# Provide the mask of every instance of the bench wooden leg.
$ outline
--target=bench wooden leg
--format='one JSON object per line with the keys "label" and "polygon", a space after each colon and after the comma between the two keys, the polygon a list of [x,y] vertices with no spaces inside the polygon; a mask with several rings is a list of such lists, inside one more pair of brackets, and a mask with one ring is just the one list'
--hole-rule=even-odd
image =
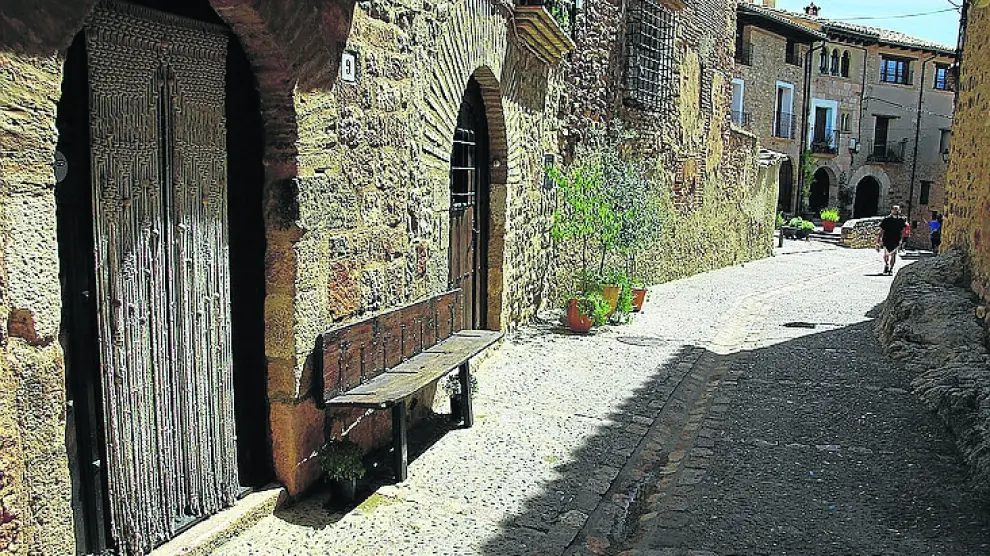
{"label": "bench wooden leg", "polygon": [[407,421],[405,407],[405,401],[403,400],[396,405],[392,407],[392,428],[394,459],[394,471],[397,482],[402,482],[406,480],[407,476],[408,459],[407,438]]}
{"label": "bench wooden leg", "polygon": [[465,428],[469,428],[473,426],[473,413],[472,392],[470,376],[470,368],[468,362],[464,362],[459,368],[460,390],[461,390],[462,402],[463,423]]}

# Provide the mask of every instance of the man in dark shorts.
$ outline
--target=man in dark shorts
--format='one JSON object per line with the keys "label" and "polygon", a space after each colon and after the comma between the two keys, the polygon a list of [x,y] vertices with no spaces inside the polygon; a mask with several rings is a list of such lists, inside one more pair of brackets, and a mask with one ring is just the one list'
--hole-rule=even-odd
{"label": "man in dark shorts", "polygon": [[896,262],[897,253],[901,246],[905,236],[907,227],[906,220],[900,216],[900,210],[899,206],[895,205],[891,208],[891,213],[880,222],[880,231],[877,238],[877,249],[883,248],[885,265],[883,274],[892,276],[893,268]]}

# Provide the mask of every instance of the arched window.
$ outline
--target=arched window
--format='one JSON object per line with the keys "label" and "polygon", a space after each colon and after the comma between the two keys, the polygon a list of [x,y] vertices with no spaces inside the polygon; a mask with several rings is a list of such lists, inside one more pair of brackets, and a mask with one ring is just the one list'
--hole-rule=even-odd
{"label": "arched window", "polygon": [[820,57],[820,73],[824,74],[828,73],[828,49],[823,47]]}
{"label": "arched window", "polygon": [[840,63],[840,56],[838,50],[833,50],[831,56],[831,75],[839,75],[840,71],[839,65]]}
{"label": "arched window", "polygon": [[850,71],[850,56],[849,51],[844,51],[842,56],[841,67],[841,73],[842,77],[849,77]]}

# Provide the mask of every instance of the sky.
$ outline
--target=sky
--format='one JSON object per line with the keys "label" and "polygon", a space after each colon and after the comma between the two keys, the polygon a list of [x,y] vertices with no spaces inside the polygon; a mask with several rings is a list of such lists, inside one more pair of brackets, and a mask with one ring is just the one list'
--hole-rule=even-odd
{"label": "sky", "polygon": [[[956,46],[958,32],[959,12],[954,10],[941,13],[911,17],[890,17],[934,12],[953,8],[952,3],[961,5],[962,0],[918,0],[814,0],[815,4],[821,8],[819,15],[825,18],[847,21],[852,23],[895,30],[917,37],[937,42],[952,47]],[[800,12],[812,0],[777,0],[777,8]],[[872,19],[852,19],[869,17]]]}

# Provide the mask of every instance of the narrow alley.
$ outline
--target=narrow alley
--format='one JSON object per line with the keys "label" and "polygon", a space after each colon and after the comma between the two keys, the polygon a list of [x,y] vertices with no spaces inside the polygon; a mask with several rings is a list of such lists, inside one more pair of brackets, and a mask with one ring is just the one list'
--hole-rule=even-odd
{"label": "narrow alley", "polygon": [[521,329],[479,367],[475,427],[450,431],[411,463],[408,482],[380,488],[351,512],[335,513],[324,509],[327,493],[319,493],[277,511],[218,550],[217,554],[596,554],[724,556],[731,554],[986,554],[990,549],[990,507],[973,492],[948,433],[910,394],[909,377],[882,354],[870,324],[892,281],[881,275],[876,253],[794,241],[772,258],[653,287],[645,311],[629,326],[607,328],[592,336],[568,336],[549,324]]}

